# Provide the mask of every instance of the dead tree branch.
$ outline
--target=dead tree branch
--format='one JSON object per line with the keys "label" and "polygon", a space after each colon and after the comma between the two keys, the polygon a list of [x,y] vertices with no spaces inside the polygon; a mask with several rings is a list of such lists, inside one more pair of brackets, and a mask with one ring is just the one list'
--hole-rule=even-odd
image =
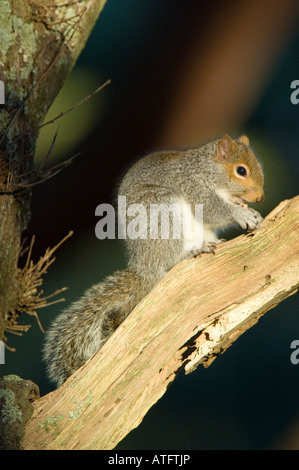
{"label": "dead tree branch", "polygon": [[254,325],[263,314],[297,291],[299,284],[299,196],[283,202],[271,212],[259,229],[218,246],[215,255],[207,254],[192,260],[185,261],[174,267],[125,320],[97,354],[75,373],[62,387],[34,402],[34,413],[28,424],[23,444],[25,449],[112,449],[134,428],[138,426],[149,409],[165,392],[168,386],[182,368],[188,374],[200,364],[207,366],[220,354],[224,352],[241,334]]}

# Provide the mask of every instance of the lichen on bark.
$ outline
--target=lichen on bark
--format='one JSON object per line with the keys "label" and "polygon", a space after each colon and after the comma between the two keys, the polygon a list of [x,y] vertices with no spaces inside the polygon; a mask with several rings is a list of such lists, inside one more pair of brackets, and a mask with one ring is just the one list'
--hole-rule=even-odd
{"label": "lichen on bark", "polygon": [[16,375],[9,375],[0,380],[0,450],[18,450],[22,449],[22,441],[25,431],[25,426],[33,412],[33,401],[40,397],[38,386],[29,380],[24,380]]}
{"label": "lichen on bark", "polygon": [[19,261],[22,233],[27,226],[30,216],[30,193],[34,151],[39,128],[48,110],[72,69],[99,15],[107,0],[84,0],[76,2],[66,0],[0,0],[0,80],[5,84],[5,104],[0,106],[0,340],[4,340],[4,333],[13,315],[13,326],[16,326],[17,312],[26,310],[26,305],[20,309],[20,270]]}

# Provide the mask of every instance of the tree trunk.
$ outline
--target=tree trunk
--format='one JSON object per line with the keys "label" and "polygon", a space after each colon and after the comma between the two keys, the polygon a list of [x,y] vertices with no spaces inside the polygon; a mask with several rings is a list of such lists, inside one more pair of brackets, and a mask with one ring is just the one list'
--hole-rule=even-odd
{"label": "tree trunk", "polygon": [[34,403],[35,412],[28,423],[23,445],[25,449],[65,449],[69,450],[98,449],[111,449],[141,422],[147,411],[161,397],[180,370],[190,373],[200,364],[207,366],[220,354],[224,352],[240,335],[256,323],[263,314],[297,291],[299,284],[299,196],[291,200],[283,202],[269,214],[259,229],[218,246],[215,254],[205,254],[192,260],[184,261],[174,267],[156,287],[142,301],[119,327],[98,353],[83,366],[59,388]]}
{"label": "tree trunk", "polygon": [[26,311],[26,295],[23,291],[21,273],[18,267],[22,233],[26,227],[30,216],[30,186],[43,178],[45,173],[33,171],[33,155],[39,126],[54,99],[62,87],[66,78],[71,71],[104,5],[107,0],[86,0],[75,2],[63,2],[56,0],[47,3],[40,0],[0,0],[0,80],[4,83],[5,93],[5,104],[1,106],[0,115],[0,340],[5,339],[5,331],[17,331],[19,327],[17,319],[20,311]]}

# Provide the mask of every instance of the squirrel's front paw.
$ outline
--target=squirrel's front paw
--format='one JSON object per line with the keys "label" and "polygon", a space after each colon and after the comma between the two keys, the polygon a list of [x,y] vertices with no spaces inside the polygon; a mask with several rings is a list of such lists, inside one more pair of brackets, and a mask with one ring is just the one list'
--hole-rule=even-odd
{"label": "squirrel's front paw", "polygon": [[251,208],[246,208],[239,206],[236,220],[242,228],[247,230],[249,231],[257,229],[260,225],[263,220],[263,219],[259,212]]}
{"label": "squirrel's front paw", "polygon": [[209,242],[203,241],[203,243],[201,247],[199,248],[195,248],[191,250],[191,255],[192,257],[196,257],[203,253],[210,253],[215,254],[215,250],[217,241],[215,242]]}

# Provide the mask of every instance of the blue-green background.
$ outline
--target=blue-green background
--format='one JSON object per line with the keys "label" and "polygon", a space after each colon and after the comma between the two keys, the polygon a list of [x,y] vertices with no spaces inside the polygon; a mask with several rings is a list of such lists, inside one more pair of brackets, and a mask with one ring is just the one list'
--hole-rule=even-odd
{"label": "blue-green background", "polygon": [[[88,103],[77,109],[62,121],[52,159],[56,161],[80,153],[73,164],[52,180],[32,190],[32,218],[26,235],[28,239],[35,233],[36,240],[33,256],[37,260],[47,247],[55,245],[71,229],[76,233],[57,251],[57,259],[45,278],[43,289],[47,295],[64,285],[70,288],[64,294],[67,305],[82,294],[87,287],[126,264],[120,243],[114,240],[98,241],[93,233],[96,222],[94,212],[98,204],[112,201],[114,187],[130,162],[154,149],[157,130],[166,107],[168,87],[178,59],[192,37],[189,26],[195,15],[210,15],[217,2],[182,2],[175,0],[152,1],[146,0],[108,0],[84,50],[60,97],[56,101],[52,116],[58,114],[80,100],[110,77],[113,83]],[[297,427],[299,437],[299,367],[290,362],[290,343],[299,337],[298,294],[289,298],[267,314],[207,369],[200,367],[189,376],[180,374],[165,394],[148,413],[141,424],[118,445],[118,449],[256,449],[283,448],[289,446]],[[258,103],[242,129],[249,137],[262,160],[266,177],[266,201],[260,209],[265,216],[280,201],[298,194],[299,159],[298,155],[299,107],[290,103],[290,83],[299,77],[299,27],[281,55]],[[43,395],[52,389],[46,378],[41,357],[43,335],[34,318],[26,316],[20,321],[33,327],[21,337],[7,334],[7,342],[16,352],[6,351],[6,365],[1,367],[1,375],[14,373],[37,382]],[[48,126],[39,139],[36,162],[46,153],[57,126]],[[62,303],[37,311],[45,330],[62,307]]]}

